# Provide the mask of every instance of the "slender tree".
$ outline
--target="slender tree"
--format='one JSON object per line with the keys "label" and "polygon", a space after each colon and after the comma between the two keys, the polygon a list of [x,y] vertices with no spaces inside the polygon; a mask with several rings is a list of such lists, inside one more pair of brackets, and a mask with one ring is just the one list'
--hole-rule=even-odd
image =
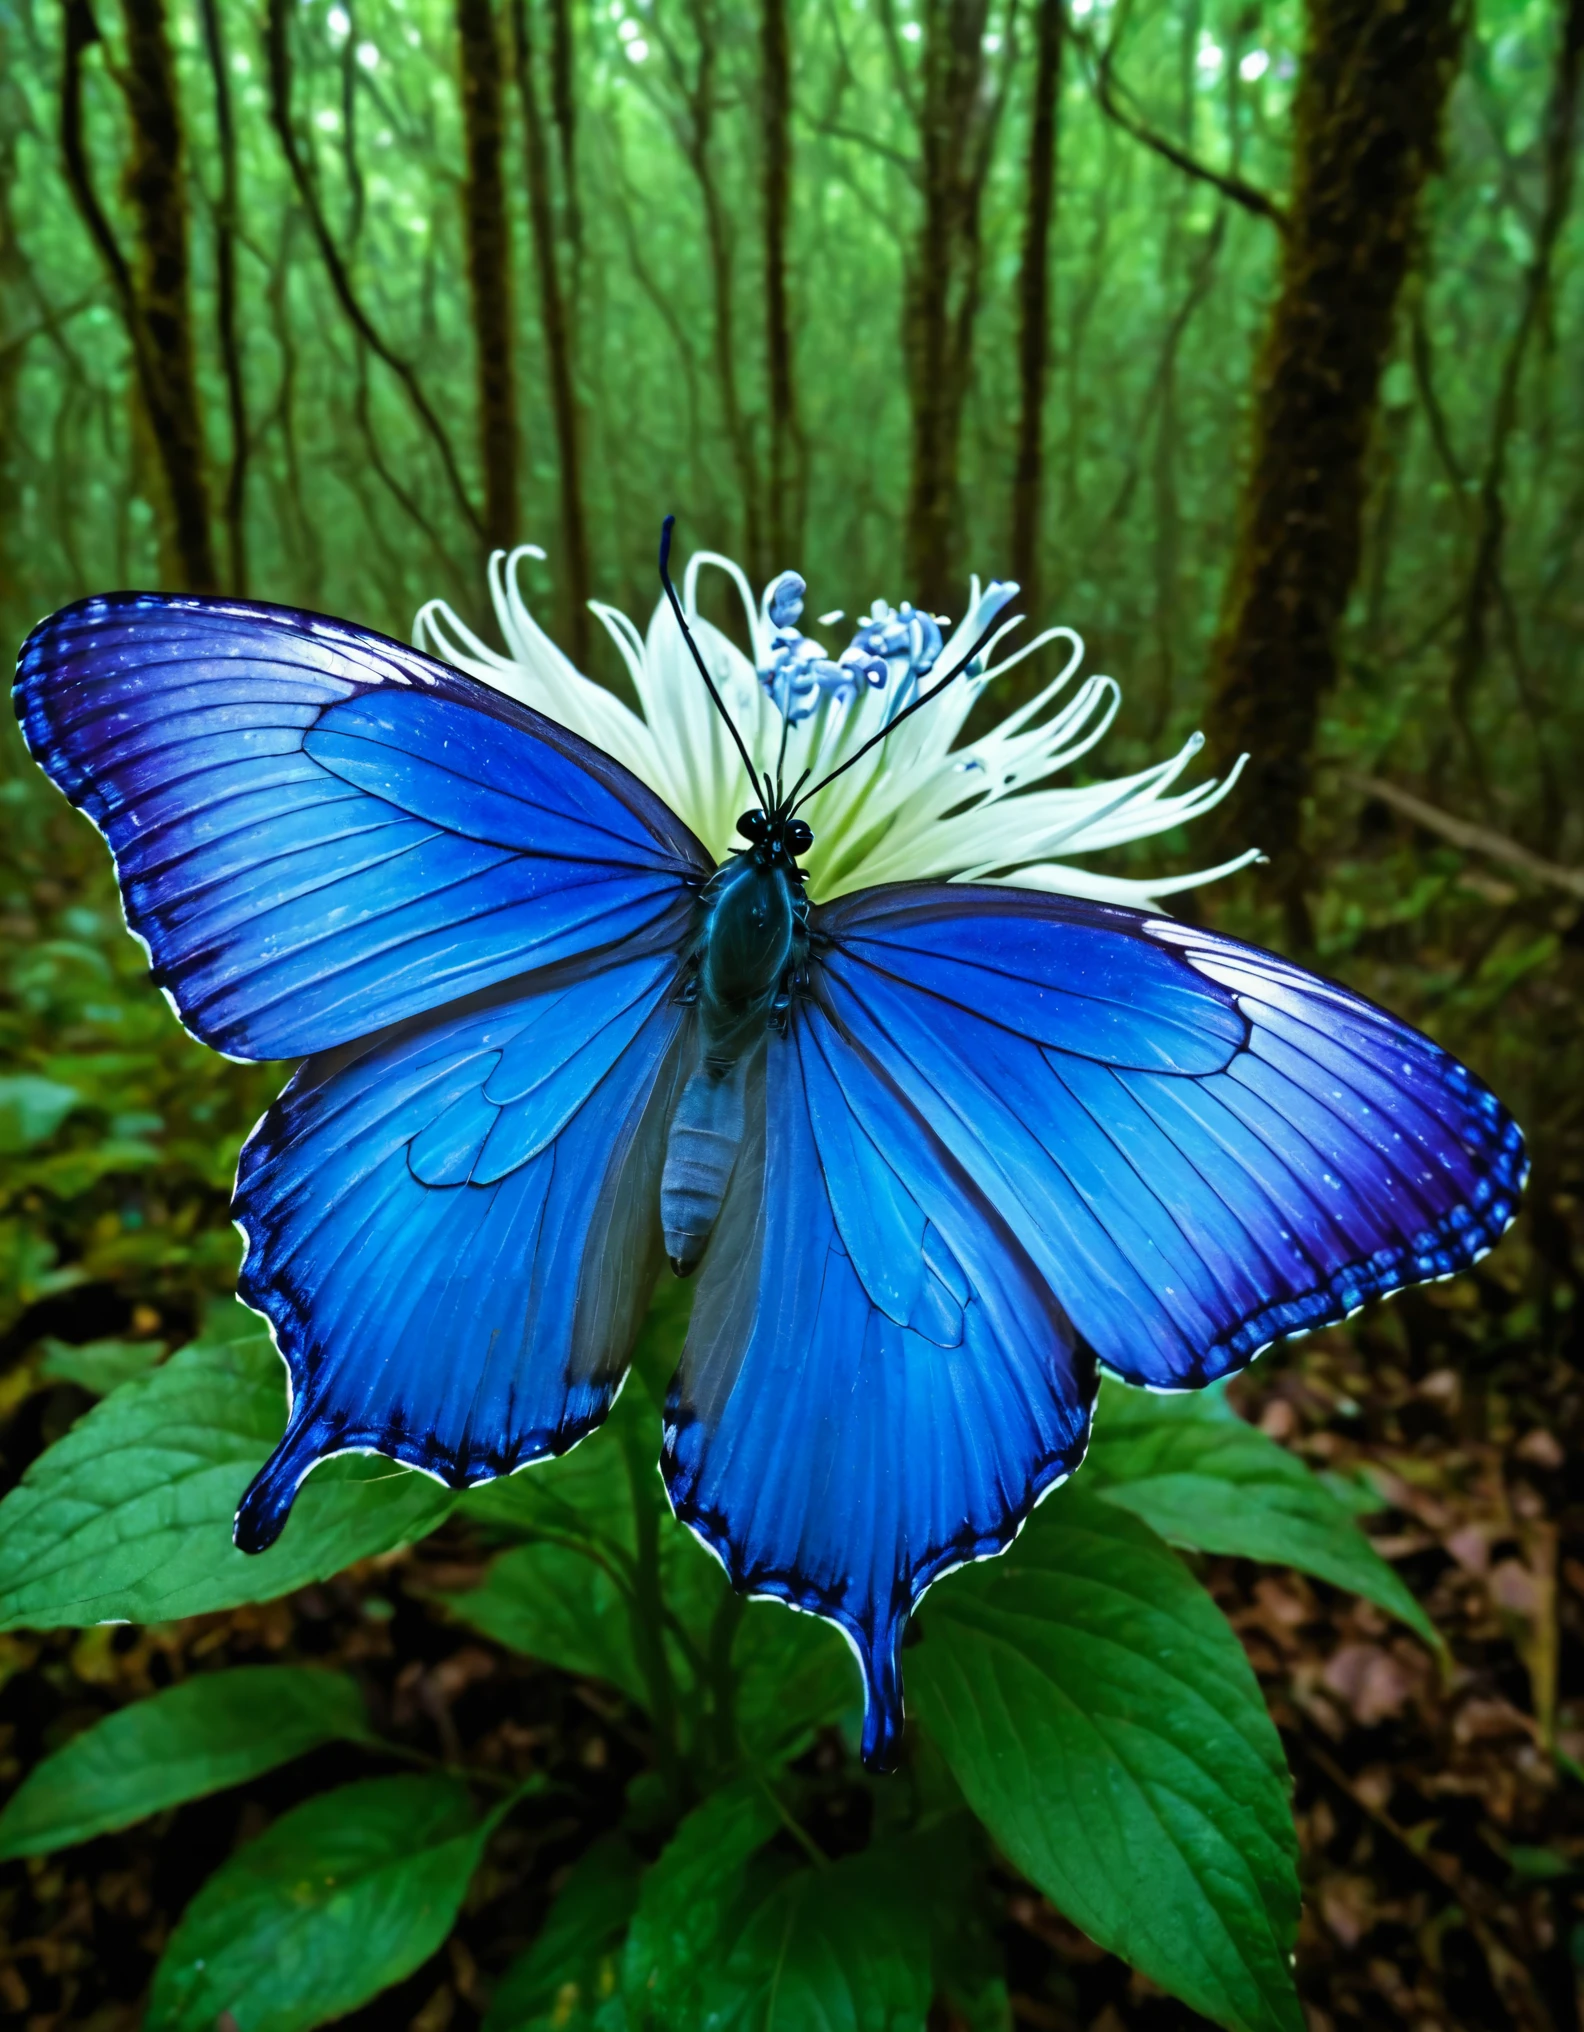
{"label": "slender tree", "polygon": [[229,588],[239,595],[247,592],[246,489],[250,443],[243,359],[237,324],[236,250],[239,218],[237,141],[228,66],[218,0],[200,0],[200,14],[215,100],[216,127],[220,159],[220,189],[215,211],[216,329],[226,386],[231,455],[224,500]]}
{"label": "slender tree", "polygon": [[164,0],[123,0],[126,63],[118,75],[129,113],[131,143],[124,183],[134,220],[142,313],[163,394],[158,443],[172,497],[180,559],[187,582],[196,589],[218,585],[212,547],[203,422],[196,379],[184,138],[177,83],[167,30]]}
{"label": "slender tree", "polygon": [[549,152],[534,63],[529,0],[512,0],[514,67],[523,113],[525,164],[546,364],[558,453],[560,550],[555,579],[558,636],[576,665],[588,669],[591,637],[588,603],[591,590],[590,558],[583,486],[582,421],[577,401],[571,330],[554,210]]}
{"label": "slender tree", "polygon": [[474,327],[480,464],[484,478],[484,538],[491,548],[509,548],[517,537],[518,426],[510,283],[510,234],[502,168],[504,117],[499,48],[491,0],[457,0],[457,26],[467,171],[463,195],[468,280]]}
{"label": "slender tree", "polygon": [[1022,586],[1024,604],[1036,615],[1040,610],[1040,548],[1044,482],[1044,427],[1051,344],[1050,246],[1056,202],[1056,177],[1065,21],[1064,0],[1038,0],[1035,23],[1035,57],[1025,178],[1025,216],[1017,289],[1018,321],[1019,412],[1013,480],[1010,555],[1011,576]]}
{"label": "slender tree", "polygon": [[192,332],[183,131],[162,0],[125,0],[126,61],[115,73],[130,119],[125,191],[134,223],[136,262],[128,261],[95,189],[84,137],[84,56],[102,37],[89,0],[67,0],[61,98],[61,142],[68,186],[111,281],[131,345],[142,416],[157,464],[162,577],[188,591],[218,590],[211,532],[202,417],[197,390]]}
{"label": "slender tree", "polygon": [[697,60],[690,79],[674,60],[674,72],[682,89],[686,111],[679,130],[683,149],[698,186],[703,212],[712,297],[715,374],[724,423],[742,502],[744,561],[753,580],[766,574],[760,473],[751,421],[743,402],[738,375],[735,286],[735,238],[731,215],[717,176],[714,154],[716,124],[721,102],[720,67],[721,27],[716,0],[689,0]]}
{"label": "slender tree", "polygon": [[[31,334],[25,329],[22,302],[25,284],[25,266],[18,237],[13,197],[18,178],[18,139],[20,124],[7,101],[15,88],[0,84],[0,602],[8,601],[16,584],[16,546],[20,532],[17,507],[21,493],[21,425],[19,399],[23,363]],[[0,26],[0,61],[8,55],[8,31]]]}
{"label": "slender tree", "polygon": [[1438,159],[1442,116],[1459,46],[1463,15],[1456,1],[1308,0],[1306,37],[1294,107],[1294,185],[1284,240],[1281,279],[1257,369],[1252,449],[1242,488],[1237,536],[1212,663],[1210,730],[1224,758],[1247,750],[1252,759],[1225,819],[1229,830],[1266,850],[1270,890],[1286,910],[1289,937],[1302,948],[1311,942],[1300,826],[1321,702],[1336,678],[1338,629],[1358,570],[1368,444],[1399,294],[1414,246],[1422,189]]}
{"label": "slender tree", "polygon": [[792,333],[788,298],[788,239],[792,185],[792,69],[787,0],[760,0],[764,239],[764,278],[769,426],[767,528],[771,568],[780,569],[800,555],[802,541],[806,486],[806,454],[798,413]]}
{"label": "slender tree", "polygon": [[915,598],[936,609],[947,608],[957,595],[955,545],[960,440],[982,284],[981,208],[1002,94],[993,90],[987,74],[984,47],[990,0],[925,0],[916,112],[919,131],[919,218],[907,262],[903,314],[903,347],[911,416],[910,474],[904,533],[905,575]]}
{"label": "slender tree", "polygon": [[551,38],[551,112],[556,138],[561,180],[562,226],[572,255],[572,297],[576,297],[583,242],[577,163],[577,113],[575,87],[575,45],[569,0],[550,0]]}

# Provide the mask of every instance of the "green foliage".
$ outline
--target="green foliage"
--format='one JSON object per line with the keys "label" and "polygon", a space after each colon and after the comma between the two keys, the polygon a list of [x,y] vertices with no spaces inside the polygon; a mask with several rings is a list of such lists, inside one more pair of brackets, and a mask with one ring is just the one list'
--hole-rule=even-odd
{"label": "green foliage", "polygon": [[475,1817],[467,1787],[441,1774],[363,1780],[316,1797],[289,1812],[220,1868],[192,1901],[158,1965],[145,2024],[148,2032],[211,2032],[221,2013],[229,2013],[243,2032],[303,2032],[356,2008],[427,1960],[449,1933],[491,1826]]}
{"label": "green foliage", "polygon": [[1420,1605],[1354,1522],[1354,1509],[1291,1454],[1234,1414],[1218,1389],[1157,1399],[1109,1382],[1103,1388],[1083,1484],[1144,1519],[1163,1539],[1191,1548],[1287,1565],[1365,1597],[1405,1623],[1438,1650],[1442,1642]]}
{"label": "green foliage", "polygon": [[628,1595],[603,1565],[553,1543],[535,1542],[499,1554],[479,1588],[445,1597],[452,1612],[498,1642],[573,1673],[605,1681],[642,1705],[646,1690],[633,1649]]}
{"label": "green foliage", "polygon": [[[388,1463],[349,1458],[316,1471],[279,1546],[251,1561],[230,1548],[230,1515],[284,1415],[280,1364],[255,1317],[230,1304],[168,1362],[112,1381],[160,1353],[145,1342],[74,1351],[110,1392],[43,1455],[0,1508],[0,1603],[11,1626],[169,1617],[267,1597],[456,1518],[492,1551],[479,1584],[439,1596],[436,1605],[500,1643],[607,1686],[647,1721],[656,1768],[631,1790],[629,1827],[588,1849],[491,2004],[488,2032],[786,2027],[921,2028],[937,1993],[977,2032],[1005,2032],[1007,2008],[976,1825],[1081,1928],[1231,2032],[1290,2032],[1297,2022],[1288,1960],[1296,1921],[1295,1845],[1280,1749],[1241,1649],[1209,1597],[1165,1542],[1293,1563],[1430,1627],[1357,1527],[1355,1508],[1211,1393],[1172,1399],[1105,1385],[1091,1455],[1078,1481],[1041,1507],[1011,1552],[952,1576],[930,1595],[908,1663],[914,1778],[875,1782],[871,1845],[833,1860],[807,1829],[817,1787],[797,1760],[822,1729],[855,1740],[859,1686],[845,1645],[825,1624],[731,1594],[718,1565],[670,1515],[658,1475],[658,1383],[675,1362],[686,1311],[669,1285],[656,1300],[635,1372],[606,1425],[568,1455],[457,1497]],[[247,2032],[316,2026],[396,1981],[444,1939],[490,1830],[467,1803],[476,1774],[362,1781],[309,1800],[224,1864],[195,1899],[160,1964],[149,2025],[206,2032],[224,2010]],[[43,1853],[234,1784],[336,1738],[379,1747],[354,1686],[333,1673],[276,1665],[204,1675],[108,1715],[39,1765],[0,1818],[0,1855]]]}
{"label": "green foliage", "polygon": [[174,1686],[110,1715],[33,1768],[0,1815],[0,1859],[47,1852],[125,1826],[167,1808],[242,1782],[334,1739],[361,1740],[370,1735],[364,1704],[355,1683],[342,1674],[290,1666],[236,1668]]}
{"label": "green foliage", "polygon": [[1302,2023],[1288,1965],[1298,1917],[1297,1851],[1282,1751],[1247,1660],[1213,1604],[1152,1532],[1116,1507],[1073,1488],[1040,1509],[1007,1559],[966,1569],[941,1586],[924,1615],[925,1642],[909,1655],[909,1689],[969,1801],[1006,1854],[1089,1934],[1200,2011],[1238,2032],[1291,2032]]}
{"label": "green foliage", "polygon": [[123,1382],[143,1374],[158,1364],[166,1352],[163,1342],[106,1340],[74,1345],[48,1337],[41,1342],[40,1379],[72,1383],[94,1396],[104,1396]]}
{"label": "green foliage", "polygon": [[577,1863],[551,1908],[533,1946],[511,1965],[494,1992],[484,2023],[484,2032],[587,2032],[602,2007],[619,2011],[620,1951],[637,1903],[642,1870],[631,1844],[618,1834],[598,1839]]}
{"label": "green foliage", "polygon": [[717,1954],[742,1892],[745,1867],[782,1824],[774,1795],[764,1783],[749,1777],[717,1793],[686,1817],[645,1878],[625,1949],[622,1988],[629,2008],[639,2025],[688,2024],[710,1974],[710,1955]]}
{"label": "green foliage", "polygon": [[78,1106],[81,1096],[75,1088],[40,1076],[23,1074],[0,1078],[0,1156],[12,1157],[49,1141],[69,1114]]}
{"label": "green foliage", "polygon": [[770,2027],[829,2027],[831,2032],[923,2032],[933,1990],[928,1914],[919,1902],[917,1878],[908,1856],[877,1847],[821,1868],[797,1867],[775,1859],[749,1871],[718,1935],[703,1947],[693,1967],[693,1989],[682,2009],[636,2021],[691,2032],[757,2031]]}
{"label": "green foliage", "polygon": [[[650,1600],[663,1601],[665,1670],[676,1686],[681,1736],[693,1756],[728,1764],[737,1750],[756,1760],[782,1759],[800,1749],[814,1730],[855,1710],[862,1699],[850,1652],[832,1628],[773,1602],[744,1603],[731,1593],[718,1562],[672,1517],[657,1472],[661,1417],[643,1373],[634,1373],[604,1428],[564,1457],[468,1493],[460,1508],[497,1531],[528,1539],[495,1557],[481,1587],[443,1597],[451,1612],[497,1640],[572,1672],[604,1680],[646,1708],[655,1704],[654,1659],[645,1657],[643,1630]],[[657,1374],[674,1367],[686,1318],[665,1313],[672,1294],[664,1291],[651,1319],[648,1341]]]}
{"label": "green foliage", "polygon": [[48,1627],[113,1620],[156,1621],[270,1598],[434,1529],[454,1500],[434,1482],[381,1459],[356,1455],[329,1462],[312,1476],[297,1504],[292,1530],[271,1551],[252,1559],[232,1547],[231,1524],[241,1494],[280,1436],[285,1416],[284,1373],[260,1320],[236,1305],[213,1321],[208,1332],[151,1373],[122,1384],[38,1460],[0,1506],[0,1627]]}

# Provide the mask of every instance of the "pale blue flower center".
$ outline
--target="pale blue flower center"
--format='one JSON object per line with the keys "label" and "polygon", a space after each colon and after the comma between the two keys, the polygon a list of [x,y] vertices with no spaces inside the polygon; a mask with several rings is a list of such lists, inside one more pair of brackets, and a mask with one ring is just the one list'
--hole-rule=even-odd
{"label": "pale blue flower center", "polygon": [[[799,629],[807,584],[798,573],[786,570],[765,588],[762,616],[769,639],[769,660],[758,667],[758,677],[781,713],[795,725],[811,716],[826,698],[846,706],[865,688],[889,688],[888,715],[906,704],[941,655],[942,632],[935,618],[905,602],[897,609],[877,598],[840,656],[833,660],[824,646]],[[839,612],[822,618],[832,624],[842,618]]]}

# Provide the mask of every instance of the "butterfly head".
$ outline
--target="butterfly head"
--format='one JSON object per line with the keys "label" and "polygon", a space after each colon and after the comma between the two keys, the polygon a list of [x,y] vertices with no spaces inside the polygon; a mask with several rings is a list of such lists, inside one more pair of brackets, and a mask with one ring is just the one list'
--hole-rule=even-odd
{"label": "butterfly head", "polygon": [[809,824],[801,818],[787,816],[783,808],[778,807],[768,814],[759,806],[741,815],[737,823],[737,833],[748,842],[755,857],[768,866],[778,863],[792,866],[800,876],[802,871],[794,868],[798,857],[806,853],[813,843],[814,834]]}

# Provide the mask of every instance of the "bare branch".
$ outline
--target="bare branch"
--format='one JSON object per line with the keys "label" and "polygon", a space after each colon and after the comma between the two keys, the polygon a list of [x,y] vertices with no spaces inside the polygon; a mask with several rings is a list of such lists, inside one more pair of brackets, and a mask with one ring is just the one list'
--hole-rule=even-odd
{"label": "bare branch", "polygon": [[[1098,51],[1091,34],[1075,27],[1071,33],[1090,64],[1098,102],[1104,114],[1127,134],[1190,177],[1207,184],[1244,209],[1273,223],[1284,235],[1291,229],[1287,213],[1270,195],[1234,173],[1219,171],[1205,164],[1120,105],[1114,87],[1113,43]],[[1133,95],[1123,83],[1119,88],[1131,99]]]}
{"label": "bare branch", "polygon": [[1444,812],[1414,794],[1378,778],[1343,771],[1342,781],[1360,794],[1380,800],[1420,826],[1452,844],[1510,866],[1537,881],[1584,900],[1584,869],[1568,867],[1536,855],[1518,843],[1485,827]]}

